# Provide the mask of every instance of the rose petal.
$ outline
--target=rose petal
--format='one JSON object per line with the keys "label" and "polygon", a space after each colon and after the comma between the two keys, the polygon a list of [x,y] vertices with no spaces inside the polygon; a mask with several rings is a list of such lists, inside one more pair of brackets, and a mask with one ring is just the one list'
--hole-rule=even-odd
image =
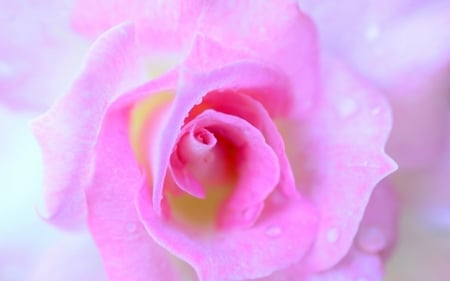
{"label": "rose petal", "polygon": [[[135,281],[146,280],[160,280],[163,275],[165,280],[180,280],[180,273],[169,252],[155,243],[143,227],[137,215],[134,199],[139,188],[145,180],[132,151],[128,136],[128,107],[109,111],[103,122],[96,149],[96,160],[92,183],[86,191],[88,202],[88,224],[102,256],[109,280],[131,280]],[[156,90],[159,85],[155,82]]]}
{"label": "rose petal", "polygon": [[75,30],[89,38],[94,38],[106,30],[118,24],[131,21],[140,23],[138,33],[142,44],[146,44],[152,48],[164,45],[166,51],[175,49],[180,49],[180,45],[185,39],[192,38],[197,19],[205,4],[203,0],[195,0],[181,1],[177,0],[155,1],[151,1],[135,0],[131,1],[115,0],[102,0],[93,2],[88,0],[76,0],[73,10],[72,17],[72,25]]}
{"label": "rose petal", "polygon": [[322,215],[318,235],[315,246],[311,253],[310,265],[316,270],[322,270],[330,267],[339,261],[346,253],[350,247],[373,189],[378,182],[396,168],[395,164],[384,152],[384,147],[391,124],[389,108],[384,98],[375,91],[354,77],[342,66],[326,58],[323,64],[323,99],[307,121],[299,120],[294,124],[302,130],[293,131],[285,137],[287,149],[295,148],[289,155],[300,155],[291,161],[299,188],[308,195],[318,206]]}
{"label": "rose petal", "polygon": [[356,238],[351,248],[344,258],[336,265],[331,268],[321,272],[310,272],[306,266],[301,262],[292,266],[274,273],[268,277],[256,280],[259,281],[288,281],[292,280],[313,281],[332,281],[339,280],[352,281],[381,280],[384,272],[383,259],[385,259],[391,251],[395,241],[398,219],[397,198],[390,184],[385,181],[376,187],[369,203]]}
{"label": "rose petal", "polygon": [[260,222],[248,229],[242,229],[219,232],[206,239],[200,237],[194,232],[182,232],[175,226],[167,222],[156,215],[151,206],[151,196],[149,188],[143,186],[138,199],[139,213],[148,233],[163,247],[167,249],[190,264],[196,272],[200,281],[211,280],[240,280],[248,278],[258,278],[269,274],[274,271],[290,265],[299,260],[306,253],[315,235],[316,215],[313,207],[304,200],[292,200],[276,206],[266,208],[267,211],[262,213]]}
{"label": "rose petal", "polygon": [[[285,151],[284,141],[268,112],[275,113],[271,108],[267,110],[256,100],[265,100],[269,103],[261,90],[253,90],[257,93],[253,93],[249,88],[238,92],[217,92],[211,93],[204,98],[204,102],[211,108],[227,114],[232,114],[240,117],[246,120],[261,131],[267,142],[272,148],[276,154],[280,165],[280,178],[278,188],[283,191],[286,196],[294,197],[299,195],[296,188],[290,164]],[[222,102],[225,100],[230,100],[230,102]],[[280,105],[280,110],[285,107]],[[282,100],[280,97],[278,100]]]}
{"label": "rose petal", "polygon": [[357,235],[354,242],[359,249],[370,254],[376,254],[385,259],[390,255],[397,241],[397,230],[399,222],[399,206],[398,197],[391,184],[386,178],[374,189],[362,221]]}
{"label": "rose petal", "polygon": [[[296,1],[215,1],[209,4],[199,21],[199,32],[204,34],[221,45],[231,49],[237,50],[266,63],[276,65],[282,72],[286,74],[294,91],[293,102],[296,111],[303,112],[314,101],[317,88],[317,51],[316,36],[314,26],[310,19],[299,11]],[[214,57],[210,57],[211,61],[215,61]],[[270,104],[265,108],[271,108]]]}
{"label": "rose petal", "polygon": [[238,62],[236,63],[219,69],[210,73],[201,73],[195,74],[187,72],[182,73],[180,78],[183,83],[174,101],[169,118],[164,125],[165,127],[161,133],[155,137],[155,145],[148,155],[152,168],[154,202],[153,206],[158,214],[161,214],[160,204],[162,196],[163,182],[169,162],[169,157],[176,142],[179,130],[183,124],[184,120],[191,108],[198,104],[207,93],[218,89],[231,88],[258,88],[265,89],[265,94],[268,91],[280,92],[284,85],[280,82],[278,74],[267,68],[256,63],[244,62]]}
{"label": "rose petal", "polygon": [[289,281],[293,280],[310,281],[356,281],[382,280],[383,274],[383,265],[380,258],[378,256],[365,253],[356,249],[352,249],[349,253],[339,264],[332,268],[323,272],[311,273],[304,271],[301,266],[293,266],[287,269],[275,273],[268,277],[259,279],[251,279],[254,281]]}
{"label": "rose petal", "polygon": [[68,228],[74,228],[81,225],[86,215],[86,203],[83,191],[85,187],[89,185],[92,174],[92,164],[96,140],[107,105],[126,89],[131,89],[143,79],[143,69],[136,57],[137,52],[133,25],[122,25],[109,31],[99,38],[92,48],[78,79],[74,84],[69,94],[44,115],[35,121],[33,125],[34,132],[44,152],[44,161],[46,165],[45,178],[47,205],[50,214],[49,221],[57,225]]}
{"label": "rose petal", "polygon": [[[202,128],[207,128],[213,132],[218,132],[236,146],[238,155],[237,166],[238,179],[231,195],[227,200],[225,208],[221,213],[221,224],[225,223],[224,219],[226,220],[226,224],[232,226],[237,222],[236,218],[231,217],[227,215],[227,208],[243,211],[248,208],[263,201],[271,193],[278,183],[280,172],[280,168],[275,154],[269,145],[267,145],[263,136],[259,131],[244,120],[234,116],[225,114],[211,110],[206,110],[189,123],[183,128],[183,132],[190,131],[195,127]],[[186,184],[181,180],[185,177],[175,178],[184,174],[182,168],[172,166],[172,171],[176,181],[182,184]]]}

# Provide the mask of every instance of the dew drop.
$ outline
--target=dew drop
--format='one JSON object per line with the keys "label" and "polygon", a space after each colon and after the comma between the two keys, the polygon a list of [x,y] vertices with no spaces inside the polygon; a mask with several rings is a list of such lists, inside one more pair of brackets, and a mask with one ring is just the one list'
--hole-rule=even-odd
{"label": "dew drop", "polygon": [[337,106],[338,113],[343,117],[348,117],[355,113],[357,109],[357,104],[354,100],[350,98],[346,98],[338,103]]}
{"label": "dew drop", "polygon": [[327,241],[330,243],[334,243],[338,240],[339,236],[339,230],[337,228],[333,228],[329,230],[328,231],[326,235]]}
{"label": "dew drop", "polygon": [[265,233],[267,233],[265,234],[271,237],[276,237],[280,235],[282,231],[280,227],[276,226],[270,226],[272,227],[268,227]]}
{"label": "dew drop", "polygon": [[358,238],[358,245],[360,249],[368,253],[377,253],[384,249],[386,245],[386,238],[384,233],[379,228],[375,227],[370,227],[362,230],[361,231]]}
{"label": "dew drop", "polygon": [[371,113],[374,115],[378,115],[381,111],[381,108],[379,107],[375,107],[371,109]]}
{"label": "dew drop", "polygon": [[136,231],[136,227],[137,228],[135,223],[128,223],[126,226],[126,230],[130,233],[132,233]]}

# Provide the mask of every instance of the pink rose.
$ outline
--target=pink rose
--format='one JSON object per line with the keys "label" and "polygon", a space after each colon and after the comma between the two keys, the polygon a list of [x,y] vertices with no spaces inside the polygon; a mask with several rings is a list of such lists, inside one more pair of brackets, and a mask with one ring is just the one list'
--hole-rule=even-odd
{"label": "pink rose", "polygon": [[[373,189],[380,180],[395,169],[395,164],[383,151],[391,125],[390,110],[382,95],[331,57],[319,57],[314,26],[293,1],[264,2],[230,1],[203,3],[199,1],[169,1],[157,5],[128,23],[118,25],[100,36],[93,45],[70,92],[34,123],[34,130],[43,150],[46,169],[46,196],[50,222],[66,229],[77,229],[87,223],[102,257],[109,280],[179,280],[190,274],[197,280],[243,280],[268,277],[293,267],[307,278],[364,254],[353,243]],[[376,247],[369,238],[368,248],[375,247],[377,256],[387,245]]]}

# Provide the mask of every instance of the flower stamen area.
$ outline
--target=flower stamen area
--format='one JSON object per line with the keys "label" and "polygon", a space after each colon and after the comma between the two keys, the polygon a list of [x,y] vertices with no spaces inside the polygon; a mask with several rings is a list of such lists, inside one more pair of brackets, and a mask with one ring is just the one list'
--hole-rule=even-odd
{"label": "flower stamen area", "polygon": [[135,105],[130,112],[129,125],[130,142],[136,158],[139,164],[147,165],[145,157],[146,153],[146,139],[145,133],[150,130],[155,129],[162,114],[163,110],[167,108],[172,102],[174,97],[174,93],[167,91],[154,94],[139,102]]}

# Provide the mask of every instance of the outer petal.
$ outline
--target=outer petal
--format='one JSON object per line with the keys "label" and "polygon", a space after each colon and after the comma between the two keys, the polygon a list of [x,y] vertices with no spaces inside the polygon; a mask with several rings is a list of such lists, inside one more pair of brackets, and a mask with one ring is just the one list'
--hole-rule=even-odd
{"label": "outer petal", "polygon": [[52,109],[35,121],[34,125],[34,131],[43,150],[46,167],[45,181],[47,204],[49,212],[49,219],[52,223],[69,228],[79,226],[86,215],[86,203],[83,189],[89,185],[92,173],[94,149],[102,119],[105,113],[107,104],[126,88],[130,88],[138,82],[142,75],[142,69],[136,60],[135,40],[133,27],[126,25],[115,28],[98,39],[87,58],[83,69],[68,95],[57,103]]}
{"label": "outer petal", "polygon": [[95,37],[111,27],[126,21],[144,21],[147,34],[144,37],[149,38],[163,32],[170,33],[175,36],[165,36],[157,38],[174,42],[179,42],[179,39],[185,37],[192,37],[195,24],[199,14],[206,3],[202,0],[195,0],[181,1],[177,0],[155,1],[133,0],[134,1],[116,0],[102,0],[93,2],[88,0],[76,0],[72,15],[72,25],[75,30],[88,37]]}
{"label": "outer petal", "polygon": [[[311,253],[310,265],[316,270],[326,269],[338,262],[346,253],[350,247],[373,189],[380,180],[394,170],[396,165],[384,152],[384,147],[390,128],[390,111],[383,97],[350,74],[345,68],[326,58],[323,64],[323,99],[311,114],[310,119],[294,121],[290,126],[297,126],[300,130],[284,133],[288,152],[300,191],[307,194],[319,207],[322,216],[315,246]],[[284,130],[282,123],[279,129]]]}
{"label": "outer petal", "polygon": [[205,10],[199,22],[199,32],[208,36],[223,46],[239,50],[261,61],[275,65],[286,74],[294,91],[293,97],[296,111],[302,112],[312,104],[317,90],[317,45],[314,27],[310,19],[300,12],[295,1],[270,1],[232,0],[230,1],[212,1]]}
{"label": "outer petal", "polygon": [[316,218],[312,206],[302,200],[283,201],[282,204],[270,204],[261,215],[261,220],[250,228],[219,232],[209,237],[201,239],[195,232],[182,232],[174,226],[158,217],[151,208],[149,188],[142,188],[138,200],[140,215],[149,234],[165,248],[192,265],[200,281],[233,280],[238,280],[261,277],[269,274],[276,270],[290,265],[304,256],[315,235]]}
{"label": "outer petal", "polygon": [[[89,214],[88,219],[89,227],[100,251],[109,280],[113,281],[126,280],[134,281],[155,280],[180,280],[182,272],[174,258],[166,250],[155,243],[143,227],[137,215],[134,199],[140,186],[144,183],[145,179],[136,160],[128,138],[129,108],[116,108],[112,107],[104,119],[96,148],[96,158],[95,169],[92,183],[86,191]],[[161,90],[156,82],[154,90]]]}
{"label": "outer petal", "polygon": [[307,271],[303,271],[301,266],[294,266],[288,269],[276,273],[268,277],[254,280],[255,281],[291,281],[293,280],[300,281],[364,281],[368,280],[373,281],[381,281],[383,276],[383,265],[381,260],[377,255],[368,254],[356,249],[352,248],[344,259],[339,264],[328,270],[318,273],[308,273]]}
{"label": "outer petal", "polygon": [[[317,47],[313,24],[307,17],[299,12],[295,1],[284,1],[276,3],[261,1],[220,1],[208,2],[201,0],[190,0],[186,1],[172,0],[154,3],[138,0],[131,3],[119,0],[90,2],[81,0],[77,2],[74,17],[74,25],[78,27],[80,31],[86,34],[94,34],[122,21],[137,19],[142,20],[142,40],[153,46],[159,40],[165,41],[165,47],[181,45],[200,34],[211,38],[223,45],[242,51],[254,57],[280,66],[294,82],[310,100],[313,95],[316,84]],[[283,14],[283,21],[279,20],[279,14]],[[99,19],[98,14],[108,15]],[[290,63],[294,61],[303,62],[296,64]],[[296,83],[299,79],[303,83]],[[236,33],[236,29],[242,32]],[[214,57],[209,58],[215,61]],[[168,36],[162,34],[172,34]]]}
{"label": "outer petal", "polygon": [[397,199],[391,185],[384,182],[375,188],[357,236],[350,250],[342,260],[335,266],[327,270],[320,272],[310,272],[300,263],[275,273],[266,278],[258,279],[258,281],[289,281],[293,280],[302,281],[363,281],[367,280],[374,281],[379,281],[382,279],[384,270],[383,262],[395,242],[398,218]]}

